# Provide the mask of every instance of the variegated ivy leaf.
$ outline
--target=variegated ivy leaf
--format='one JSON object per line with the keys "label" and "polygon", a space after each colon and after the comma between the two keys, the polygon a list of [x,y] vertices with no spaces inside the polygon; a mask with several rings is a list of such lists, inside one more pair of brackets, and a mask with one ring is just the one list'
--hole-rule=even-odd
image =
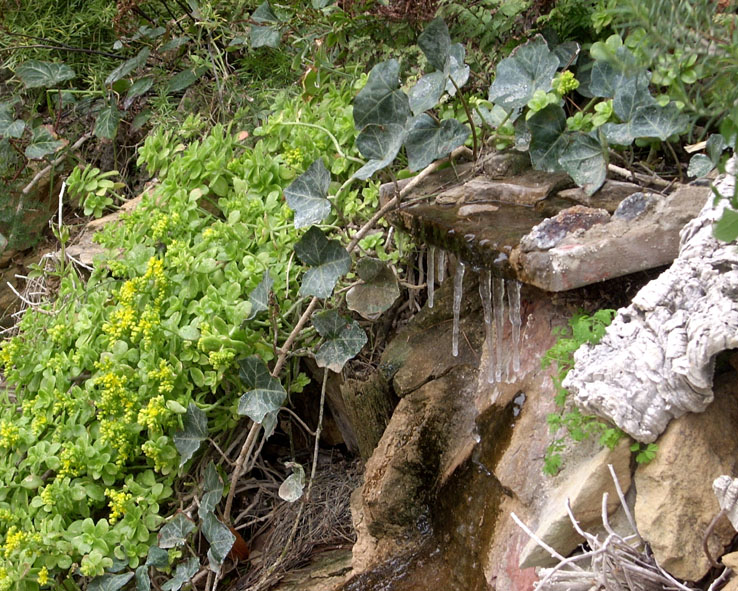
{"label": "variegated ivy leaf", "polygon": [[374,66],[370,72],[365,86],[356,96],[353,105],[353,114],[356,129],[363,130],[367,125],[374,124],[378,125],[391,124],[397,124],[404,127],[408,118],[411,114],[408,97],[400,87],[399,73],[400,66],[398,60],[392,59]]}
{"label": "variegated ivy leaf", "polygon": [[444,72],[448,78],[446,85],[446,90],[451,97],[455,96],[457,87],[461,89],[468,80],[470,73],[470,67],[465,64],[465,48],[461,43],[455,43],[449,49],[449,53],[445,67]]}
{"label": "variegated ivy leaf", "polygon": [[318,366],[329,369],[337,373],[341,371],[346,362],[355,356],[367,342],[367,337],[365,333],[356,322],[342,316],[334,310],[328,310],[315,314],[312,319],[313,324],[320,335],[324,337],[324,341],[315,353],[315,358]]}
{"label": "variegated ivy leaf", "polygon": [[218,520],[213,513],[207,513],[202,519],[202,525],[201,530],[210,545],[208,552],[209,566],[213,572],[218,572],[225,558],[231,549],[236,539],[234,534],[230,531],[228,527]]}
{"label": "variegated ivy leaf", "polygon": [[208,437],[208,433],[207,418],[204,412],[194,403],[190,402],[183,420],[183,430],[176,433],[173,438],[176,447],[181,456],[179,465],[181,466],[185,464],[199,448],[202,441]]}
{"label": "variegated ivy leaf", "polygon": [[297,501],[302,496],[305,485],[305,472],[303,468],[300,464],[292,462],[288,462],[286,467],[291,467],[293,471],[280,486],[278,492],[279,497],[286,501],[291,503]]}
{"label": "variegated ivy leaf", "polygon": [[553,78],[559,65],[559,59],[554,53],[550,51],[546,42],[541,35],[537,35],[532,39],[518,47],[506,58],[500,61],[496,70],[496,77],[489,90],[489,100],[509,111],[514,111],[520,109],[526,105],[537,89],[549,92]]}
{"label": "variegated ivy leaf", "polygon": [[108,105],[108,106],[100,110],[97,116],[94,129],[95,136],[101,138],[112,139],[116,136],[120,119],[122,114],[115,105]]}
{"label": "variegated ivy leaf", "polygon": [[241,396],[237,413],[248,416],[256,423],[262,423],[267,415],[279,410],[287,396],[286,392],[278,379],[272,376],[263,361],[256,356],[251,356],[240,361],[239,377],[250,390]]}
{"label": "variegated ivy leaf", "polygon": [[222,498],[224,489],[223,483],[212,461],[207,466],[204,479],[204,484],[205,492],[202,497],[198,510],[198,516],[202,519],[205,515],[214,513],[215,508]]}
{"label": "variegated ivy leaf", "polygon": [[571,134],[567,144],[559,158],[559,162],[564,170],[569,174],[577,185],[583,188],[587,195],[591,195],[599,189],[605,181],[607,170],[607,152],[599,140],[590,135],[582,133]]}
{"label": "variegated ivy leaf", "polygon": [[269,294],[274,283],[269,270],[266,270],[262,279],[258,285],[253,289],[249,296],[249,301],[251,305],[251,311],[248,317],[249,320],[253,318],[259,313],[268,309]]}
{"label": "variegated ivy leaf", "polygon": [[30,159],[40,159],[56,152],[68,142],[56,139],[52,133],[45,126],[40,126],[33,130],[33,136],[31,142],[25,149],[25,155]]}
{"label": "variegated ivy leaf", "polygon": [[348,252],[342,247],[338,241],[327,239],[321,230],[313,225],[295,246],[295,251],[298,257],[302,262],[311,267],[305,274],[299,294],[326,298],[330,296],[338,279],[349,271],[351,262]]}
{"label": "variegated ivy leaf", "polygon": [[12,112],[13,107],[12,103],[0,103],[0,137],[11,138],[20,138],[25,130],[26,125],[24,121],[20,119],[15,119]]}
{"label": "variegated ivy leaf", "polygon": [[357,273],[364,283],[353,286],[346,294],[346,301],[349,309],[358,313],[366,319],[376,319],[385,311],[389,309],[400,295],[397,279],[392,271],[386,263],[378,259],[372,258],[362,258],[357,265]]}
{"label": "variegated ivy leaf", "polygon": [[120,574],[105,574],[97,577],[92,580],[86,588],[90,591],[117,591],[123,587],[133,578],[134,574],[132,571],[128,573]]}
{"label": "variegated ivy leaf", "polygon": [[179,591],[183,585],[191,581],[192,577],[196,574],[200,566],[199,559],[195,557],[183,562],[180,562],[177,566],[173,577],[161,585],[161,591]]}
{"label": "variegated ivy leaf", "polygon": [[391,164],[401,148],[407,134],[406,128],[397,124],[388,124],[382,125],[370,124],[363,129],[356,140],[357,147],[362,155],[370,160],[353,175],[356,179],[365,180],[372,176],[375,172],[382,169]]}
{"label": "variegated ivy leaf", "polygon": [[51,87],[58,85],[61,82],[74,78],[76,75],[73,69],[65,64],[40,61],[36,60],[29,60],[17,66],[15,73],[21,80],[24,84],[26,88]]}
{"label": "variegated ivy leaf", "polygon": [[408,158],[408,164],[411,171],[421,170],[437,159],[445,156],[465,142],[470,132],[466,126],[455,119],[443,120],[440,124],[427,114],[423,113],[416,118],[405,142]]}
{"label": "variegated ivy leaf", "polygon": [[318,158],[306,171],[295,179],[284,191],[285,198],[289,206],[294,212],[294,228],[299,228],[312,225],[323,221],[330,212],[331,204],[327,198],[331,177],[324,164],[322,158]]}
{"label": "variegated ivy leaf", "polygon": [[607,123],[601,128],[609,143],[620,145],[628,145],[633,142],[635,138],[657,138],[665,142],[671,135],[683,133],[687,129],[688,118],[672,104],[662,107],[656,104],[639,108],[630,120],[621,124]]}
{"label": "variegated ivy leaf", "polygon": [[178,512],[173,518],[162,527],[158,534],[158,546],[163,549],[173,548],[184,544],[188,535],[195,529],[195,525],[193,521],[188,518],[184,513]]}
{"label": "variegated ivy leaf", "polygon": [[418,38],[418,45],[421,49],[430,63],[436,70],[443,71],[446,65],[451,45],[451,40],[448,28],[442,17],[438,17],[429,24]]}
{"label": "variegated ivy leaf", "polygon": [[414,115],[417,115],[435,107],[444,91],[446,83],[446,77],[442,71],[436,71],[425,75],[419,79],[409,92],[409,105]]}
{"label": "variegated ivy leaf", "polygon": [[144,48],[134,57],[124,62],[114,69],[108,76],[105,81],[105,85],[111,85],[117,81],[122,79],[132,72],[145,64],[150,52],[149,48]]}
{"label": "variegated ivy leaf", "polygon": [[559,159],[567,145],[568,139],[566,132],[566,117],[562,108],[557,105],[549,105],[532,116],[526,123],[531,135],[529,154],[533,165],[535,169],[550,172],[554,172],[562,170]]}
{"label": "variegated ivy leaf", "polygon": [[690,158],[687,174],[689,177],[698,178],[706,176],[715,166],[710,158],[704,154],[695,154]]}

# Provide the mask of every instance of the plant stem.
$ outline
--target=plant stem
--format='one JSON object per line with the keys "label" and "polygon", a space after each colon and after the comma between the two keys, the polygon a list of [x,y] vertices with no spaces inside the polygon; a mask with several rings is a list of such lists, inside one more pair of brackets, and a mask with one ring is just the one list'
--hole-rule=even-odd
{"label": "plant stem", "polygon": [[304,122],[294,121],[285,122],[281,121],[276,124],[288,126],[300,126],[317,129],[327,134],[332,141],[338,155],[342,158],[344,158],[360,164],[364,164],[363,161],[355,157],[344,154],[336,137],[327,129],[319,125]]}
{"label": "plant stem", "polygon": [[473,140],[473,158],[475,162],[478,157],[478,142],[475,125],[467,102],[452,76],[449,76],[449,79],[452,83],[466,113],[469,124],[471,128]]}

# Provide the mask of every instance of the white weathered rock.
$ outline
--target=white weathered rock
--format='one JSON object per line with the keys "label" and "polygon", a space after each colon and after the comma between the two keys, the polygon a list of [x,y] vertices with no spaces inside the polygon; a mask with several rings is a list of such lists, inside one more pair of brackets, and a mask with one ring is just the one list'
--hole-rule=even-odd
{"label": "white weathered rock", "polygon": [[738,531],[738,478],[734,479],[727,475],[720,475],[713,483],[713,490],[717,498],[720,509],[724,511],[736,531]]}
{"label": "white weathered rock", "polygon": [[[713,237],[713,226],[729,203],[727,199],[715,200],[711,194],[700,214],[682,229],[679,256],[668,270],[641,290],[628,307],[620,310],[599,345],[581,347],[575,354],[576,365],[563,384],[573,394],[577,405],[587,412],[606,417],[639,441],[652,442],[664,431],[670,420],[688,412],[702,412],[713,400],[712,381],[714,356],[727,349],[738,347],[738,247],[721,242]],[[731,172],[716,183],[716,188],[724,197],[733,195],[735,163],[731,160]]]}

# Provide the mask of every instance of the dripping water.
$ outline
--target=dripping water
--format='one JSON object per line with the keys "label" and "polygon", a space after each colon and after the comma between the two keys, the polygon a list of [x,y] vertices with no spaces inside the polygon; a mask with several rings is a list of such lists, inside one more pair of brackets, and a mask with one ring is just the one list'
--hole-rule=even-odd
{"label": "dripping water", "polygon": [[487,372],[487,383],[494,383],[495,379],[495,367],[493,351],[494,349],[494,331],[492,321],[492,304],[491,281],[491,272],[487,269],[482,269],[480,275],[479,291],[483,309],[485,328],[485,339],[486,347],[489,352],[489,362]]}
{"label": "dripping water", "polygon": [[503,365],[502,361],[503,349],[503,326],[505,318],[505,302],[504,298],[505,292],[505,279],[496,277],[492,281],[492,291],[494,307],[496,345],[496,364],[495,379],[498,383],[502,381],[502,375]]}
{"label": "dripping water", "polygon": [[512,343],[513,359],[512,363],[514,375],[520,370],[520,334],[521,320],[520,297],[521,283],[515,279],[508,282],[508,293],[509,317],[512,328]]}
{"label": "dripping water", "polygon": [[440,284],[444,283],[447,260],[447,254],[445,250],[440,250],[438,257],[438,283]]}
{"label": "dripping water", "polygon": [[435,274],[435,247],[430,246],[427,255],[427,283],[428,305],[429,308],[433,308],[434,302]]}
{"label": "dripping water", "polygon": [[452,349],[452,354],[454,357],[458,356],[459,326],[459,320],[463,290],[463,278],[465,271],[465,264],[458,260],[456,271],[454,278],[453,307]]}

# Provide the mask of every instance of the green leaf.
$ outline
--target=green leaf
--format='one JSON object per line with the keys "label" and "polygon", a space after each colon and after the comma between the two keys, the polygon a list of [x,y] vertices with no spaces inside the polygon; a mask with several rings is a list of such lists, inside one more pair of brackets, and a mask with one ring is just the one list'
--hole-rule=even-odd
{"label": "green leaf", "polygon": [[150,591],[151,587],[151,582],[148,571],[149,571],[149,567],[146,565],[142,565],[137,567],[135,571],[136,591]]}
{"label": "green leaf", "polygon": [[257,8],[251,15],[252,20],[259,23],[275,23],[280,22],[278,18],[271,7],[270,3],[267,0],[257,7]]}
{"label": "green leaf", "polygon": [[239,376],[246,386],[252,389],[242,395],[239,401],[238,414],[249,416],[254,422],[262,423],[268,414],[279,410],[286,398],[286,392],[278,379],[272,376],[263,361],[258,356],[251,356],[240,361],[240,366]]}
{"label": "green leaf", "polygon": [[35,60],[29,60],[17,66],[15,73],[21,80],[24,84],[26,88],[51,87],[58,85],[61,82],[74,78],[76,75],[73,69],[65,64],[59,63],[46,62]]}
{"label": "green leaf", "polygon": [[190,325],[186,325],[178,329],[178,334],[182,339],[190,341],[196,341],[200,338],[201,334],[199,330],[196,326]]}
{"label": "green leaf", "polygon": [[384,262],[374,258],[361,258],[357,264],[357,273],[364,283],[352,287],[346,294],[346,301],[349,309],[358,313],[366,319],[374,320],[391,307],[400,295],[397,279],[388,265]]}
{"label": "green leaf", "polygon": [[164,549],[173,548],[184,544],[188,535],[195,529],[195,523],[182,512],[178,512],[173,518],[162,527],[158,534],[158,544],[159,548]]}
{"label": "green leaf", "polygon": [[327,197],[331,179],[330,174],[323,162],[322,158],[317,158],[307,170],[293,181],[284,191],[285,198],[290,208],[295,212],[294,223],[295,228],[299,228],[312,225],[323,221],[331,211],[331,204]]}
{"label": "green leaf", "polygon": [[360,130],[371,124],[381,125],[390,124],[397,124],[404,127],[411,112],[408,97],[399,87],[399,61],[392,59],[375,65],[370,72],[366,85],[356,96],[353,107],[353,115],[356,128]]}
{"label": "green leaf", "polygon": [[685,131],[688,123],[688,118],[677,109],[674,105],[670,104],[665,107],[654,105],[639,108],[631,120],[620,124],[607,123],[601,128],[609,143],[620,145],[629,145],[636,138],[660,138],[663,142],[671,136]]}
{"label": "green leaf", "polygon": [[557,105],[550,105],[531,117],[527,123],[531,134],[530,149],[529,154],[534,168],[550,172],[560,171],[559,158],[567,146],[568,140],[566,133],[566,117],[562,108]]}
{"label": "green leaf", "polygon": [[186,583],[188,583],[197,572],[200,566],[198,558],[194,557],[184,562],[179,563],[177,566],[173,577],[161,585],[161,591],[178,591]]}
{"label": "green leaf", "polygon": [[286,501],[291,503],[296,501],[302,496],[305,483],[305,473],[303,468],[299,463],[289,462],[287,465],[293,469],[293,473],[280,485],[278,492],[279,497]]}
{"label": "green leaf", "polygon": [[187,36],[180,36],[172,39],[160,47],[159,51],[162,53],[176,49],[189,42],[190,38]]}
{"label": "green leaf", "polygon": [[236,539],[234,534],[230,531],[228,527],[218,520],[213,513],[207,513],[202,519],[202,525],[201,530],[210,545],[208,553],[207,552],[211,570],[217,572],[231,549]]}
{"label": "green leaf", "polygon": [[164,568],[169,564],[169,555],[167,551],[157,546],[151,546],[148,551],[146,562],[146,566],[153,566],[159,569]]}
{"label": "green leaf", "polygon": [[509,111],[524,108],[537,89],[548,92],[559,64],[558,58],[550,51],[546,42],[541,35],[537,35],[532,39],[515,49],[508,58],[503,59],[497,66],[496,77],[489,90],[489,100]]}
{"label": "green leaf", "polygon": [[698,178],[706,176],[715,166],[712,160],[707,155],[701,154],[695,154],[690,159],[687,173],[689,177]]}
{"label": "green leaf", "polygon": [[185,464],[199,448],[202,441],[208,437],[208,433],[207,418],[204,412],[194,403],[190,402],[183,421],[183,431],[176,432],[173,438],[175,446],[180,454],[180,466]]}
{"label": "green leaf", "polygon": [[33,136],[31,142],[25,149],[25,155],[30,159],[40,159],[57,151],[66,144],[64,141],[55,139],[51,132],[45,126],[39,126],[33,130]]}
{"label": "green leaf", "polygon": [[713,235],[719,240],[726,242],[734,242],[738,236],[738,211],[725,208],[721,217],[713,226]]}
{"label": "green leaf", "polygon": [[632,53],[625,46],[619,46],[614,53],[608,52],[606,56],[599,57],[592,66],[588,89],[593,96],[611,98],[615,97],[619,88],[628,80],[638,79],[637,86],[641,86],[645,80],[646,87],[650,81],[650,74],[644,69],[638,66]]}
{"label": "green leaf", "polygon": [[382,125],[370,124],[363,129],[356,140],[357,147],[362,155],[370,160],[355,173],[354,177],[362,180],[366,180],[379,170],[384,168],[393,162],[406,138],[407,132],[403,126],[396,124],[390,124]]}
{"label": "green leaf", "polygon": [[415,118],[413,125],[409,132],[405,145],[408,156],[408,166],[411,171],[421,170],[437,159],[448,155],[451,151],[464,143],[469,135],[469,128],[455,119],[446,119],[439,124],[431,117],[424,113]]}
{"label": "green leaf", "polygon": [[451,97],[455,96],[456,91],[456,87],[462,88],[468,80],[470,73],[470,67],[465,64],[465,48],[461,43],[455,43],[450,48],[449,53],[444,72],[449,78],[446,83],[446,90]]}
{"label": "green leaf", "polygon": [[649,81],[649,76],[642,73],[639,75],[624,79],[622,81],[615,90],[612,106],[615,113],[621,121],[628,121],[633,117],[639,108],[649,106],[655,104],[655,100],[651,95],[648,89]]}
{"label": "green leaf", "polygon": [[443,72],[436,71],[426,75],[419,79],[415,85],[409,90],[409,105],[413,114],[417,115],[435,107],[444,91],[446,83],[446,77]]}
{"label": "green leaf", "polygon": [[11,109],[12,109],[12,104],[6,103],[0,103],[0,136],[8,138],[20,138],[25,130],[26,125],[24,121],[20,119],[14,119]]}
{"label": "green leaf", "polygon": [[126,97],[126,100],[130,100],[134,98],[142,95],[149,91],[152,86],[154,81],[153,77],[148,76],[143,78],[142,78],[135,81],[128,90]]}
{"label": "green leaf", "polygon": [[334,310],[327,310],[322,312],[314,314],[312,320],[317,331],[325,339],[315,354],[316,363],[321,367],[329,369],[337,373],[341,371],[346,362],[355,356],[367,342],[367,337],[365,333],[356,322],[342,316]]}
{"label": "green leaf", "polygon": [[110,105],[100,110],[97,116],[94,129],[94,133],[96,137],[101,138],[112,139],[116,136],[119,122],[121,118],[121,113],[115,105]]}
{"label": "green leaf", "polygon": [[171,79],[167,87],[166,94],[176,93],[186,89],[199,79],[204,72],[204,69],[199,69],[195,70],[189,69],[180,72]]}
{"label": "green leaf", "polygon": [[308,295],[326,298],[330,296],[338,279],[349,271],[351,262],[348,252],[342,247],[338,241],[328,240],[319,228],[312,226],[294,247],[296,254],[302,262],[311,267],[306,273],[299,291],[300,295]]}
{"label": "green leaf", "polygon": [[207,465],[204,481],[205,492],[200,502],[198,514],[201,519],[206,515],[214,512],[215,508],[222,498],[224,489],[223,483],[212,461]]}
{"label": "green leaf", "polygon": [[252,25],[250,32],[250,44],[251,48],[270,47],[274,48],[278,47],[281,40],[281,32],[278,28],[270,26],[262,26]]}
{"label": "green leaf", "polygon": [[258,313],[268,309],[269,294],[274,283],[274,282],[269,271],[267,270],[259,284],[253,289],[249,296],[249,301],[251,304],[251,311],[248,319],[253,319]]}
{"label": "green leaf", "polygon": [[87,587],[88,591],[117,591],[127,584],[134,576],[134,572],[131,572],[118,575],[107,574],[97,577],[91,581]]}
{"label": "green leaf", "polygon": [[718,163],[722,155],[723,151],[729,147],[726,142],[724,137],[720,134],[711,134],[706,141],[706,147],[708,155],[714,164]]}
{"label": "green leaf", "polygon": [[105,85],[111,85],[117,81],[122,79],[132,72],[145,64],[150,54],[149,48],[143,48],[136,56],[122,63],[111,72],[105,80]]}
{"label": "green leaf", "polygon": [[449,54],[451,43],[448,27],[442,18],[438,17],[429,24],[418,38],[417,44],[421,49],[430,63],[436,70],[443,71]]}
{"label": "green leaf", "polygon": [[601,143],[592,136],[582,133],[572,134],[568,143],[559,158],[559,162],[563,168],[572,178],[576,184],[584,189],[587,195],[591,195],[599,189],[605,181],[607,170],[607,154]]}

